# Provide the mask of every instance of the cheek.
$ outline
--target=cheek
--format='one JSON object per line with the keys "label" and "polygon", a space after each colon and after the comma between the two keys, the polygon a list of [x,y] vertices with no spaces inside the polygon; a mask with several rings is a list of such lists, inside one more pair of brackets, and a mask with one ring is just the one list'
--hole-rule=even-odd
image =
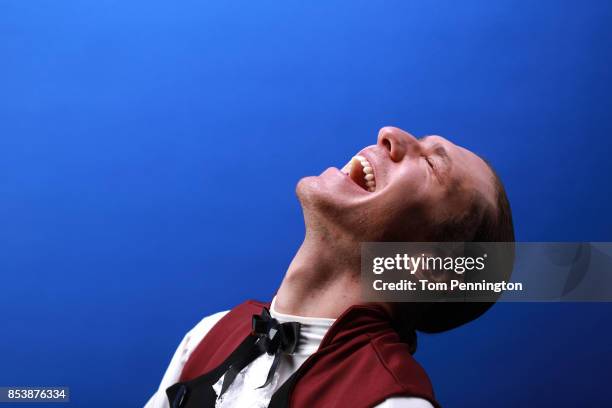
{"label": "cheek", "polygon": [[405,176],[397,180],[393,180],[387,188],[383,191],[384,199],[389,210],[396,212],[412,211],[416,208],[420,208],[432,204],[432,190],[429,182],[423,177],[418,177],[414,174]]}
{"label": "cheek", "polygon": [[443,196],[440,189],[430,183],[426,177],[412,177],[403,179],[389,186],[383,191],[373,207],[373,211],[380,222],[390,240],[406,240],[425,239],[431,231],[432,226],[436,224],[436,215],[443,202]]}
{"label": "cheek", "polygon": [[368,218],[372,228],[380,232],[381,240],[392,241],[409,241],[422,237],[422,233],[426,228],[430,221],[427,213],[428,205],[424,204],[424,200],[415,194],[408,196],[401,191],[390,191],[380,195],[379,200],[375,200],[370,207],[370,214]]}

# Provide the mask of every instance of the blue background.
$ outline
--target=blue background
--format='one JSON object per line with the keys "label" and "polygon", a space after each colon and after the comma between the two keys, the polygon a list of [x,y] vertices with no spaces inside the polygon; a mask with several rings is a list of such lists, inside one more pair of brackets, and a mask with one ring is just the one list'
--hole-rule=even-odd
{"label": "blue background", "polygon": [[[611,184],[612,84],[611,77],[612,3],[605,1],[397,1],[257,2],[61,1],[0,1],[0,385],[69,385],[74,407],[140,407],[156,388],[173,351],[185,332],[204,316],[230,307],[246,298],[271,298],[303,236],[303,224],[294,189],[298,178],[340,165],[363,146],[374,143],[382,125],[397,125],[419,136],[438,133],[487,157],[501,173],[513,206],[519,241],[612,240]],[[612,304],[499,304],[477,322],[443,335],[421,335],[417,357],[428,370],[442,404],[449,407],[610,406],[611,324]]]}

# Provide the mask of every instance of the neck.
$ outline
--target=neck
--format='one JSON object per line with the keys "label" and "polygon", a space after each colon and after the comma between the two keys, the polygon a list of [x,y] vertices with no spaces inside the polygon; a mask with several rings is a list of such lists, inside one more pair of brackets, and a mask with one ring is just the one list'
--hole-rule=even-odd
{"label": "neck", "polygon": [[360,302],[360,250],[358,242],[345,242],[327,234],[315,234],[307,232],[305,239],[292,261],[277,293],[275,303],[276,310],[281,313],[312,317],[336,318],[349,307]]}

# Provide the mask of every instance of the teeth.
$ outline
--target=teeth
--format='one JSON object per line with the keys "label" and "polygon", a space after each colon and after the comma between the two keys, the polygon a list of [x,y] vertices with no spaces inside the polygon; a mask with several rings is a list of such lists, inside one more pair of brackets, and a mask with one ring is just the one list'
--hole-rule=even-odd
{"label": "teeth", "polygon": [[355,155],[341,170],[343,173],[350,176],[352,170],[354,166],[360,165],[363,175],[366,187],[368,191],[373,192],[375,191],[376,185],[375,178],[372,166],[366,158],[360,155]]}

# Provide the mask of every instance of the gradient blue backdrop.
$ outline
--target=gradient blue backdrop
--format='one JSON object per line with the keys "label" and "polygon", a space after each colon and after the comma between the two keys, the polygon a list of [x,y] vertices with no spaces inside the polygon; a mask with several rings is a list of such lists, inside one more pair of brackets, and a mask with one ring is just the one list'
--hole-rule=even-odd
{"label": "gradient blue backdrop", "polygon": [[[391,123],[419,135],[439,133],[484,155],[497,167],[509,191],[519,240],[612,240],[610,135],[612,130],[611,63],[612,3],[605,1],[417,1],[235,2],[81,1],[3,0],[0,9],[0,385],[70,385],[74,407],[141,407],[157,386],[170,357],[184,333],[204,316],[227,308],[247,298],[270,298],[302,238],[303,224],[293,187],[301,176],[317,174],[329,165],[341,165],[363,146],[374,143],[378,128]],[[449,407],[610,406],[611,304],[500,304],[479,321],[445,335],[421,336],[417,356],[431,376],[442,404]]]}

